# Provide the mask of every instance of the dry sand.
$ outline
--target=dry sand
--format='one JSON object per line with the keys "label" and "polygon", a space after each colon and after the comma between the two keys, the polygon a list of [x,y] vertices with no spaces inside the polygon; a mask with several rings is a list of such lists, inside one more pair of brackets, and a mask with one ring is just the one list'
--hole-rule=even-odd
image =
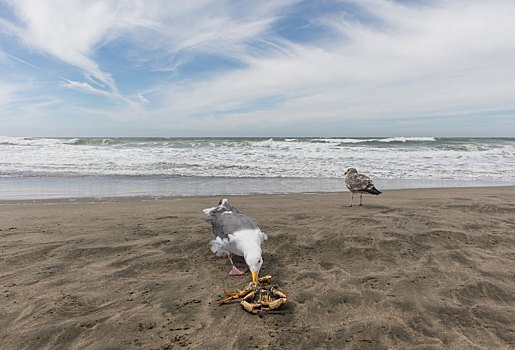
{"label": "dry sand", "polygon": [[269,239],[263,244],[264,263],[261,275],[269,274],[288,292],[289,300],[281,309],[256,316],[246,313],[238,303],[219,306],[223,288],[233,290],[247,285],[251,276],[229,277],[230,266],[226,258],[216,257],[210,251],[211,231],[201,210],[216,205],[220,197],[149,198],[122,198],[0,202],[0,348],[5,349],[173,349],[181,347],[195,349],[355,349],[506,349],[515,347],[515,187],[496,188],[436,189],[386,191],[379,197],[364,196],[364,207],[346,207],[350,193],[234,196],[228,200],[243,212],[257,219]]}

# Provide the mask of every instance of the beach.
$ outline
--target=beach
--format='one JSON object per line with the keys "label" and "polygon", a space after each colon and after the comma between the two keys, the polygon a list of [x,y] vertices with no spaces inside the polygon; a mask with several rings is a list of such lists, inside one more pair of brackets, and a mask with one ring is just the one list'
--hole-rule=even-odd
{"label": "beach", "polygon": [[[248,273],[243,276],[229,276],[230,265],[225,257],[217,257],[211,252],[209,243],[213,236],[201,209],[216,206],[222,196],[168,197],[88,198],[0,201],[0,347],[7,349],[244,349],[509,349],[515,346],[515,186],[500,187],[386,190],[379,196],[363,196],[364,206],[347,207],[351,193],[263,194],[228,196],[229,202],[244,213],[256,219],[269,238],[262,246],[264,263],[259,276],[270,275],[287,293],[289,301],[279,309],[254,315],[245,312],[237,302],[224,305],[216,304],[224,297],[223,290],[234,291],[245,286],[251,279]],[[243,259],[235,258],[236,265],[244,265]]]}

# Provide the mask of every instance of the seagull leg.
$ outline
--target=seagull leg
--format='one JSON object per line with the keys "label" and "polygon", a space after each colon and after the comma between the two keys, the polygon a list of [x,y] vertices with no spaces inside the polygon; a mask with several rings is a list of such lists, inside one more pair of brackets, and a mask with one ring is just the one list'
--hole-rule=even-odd
{"label": "seagull leg", "polygon": [[242,275],[249,269],[245,268],[240,269],[233,265],[232,269],[229,273],[229,275]]}
{"label": "seagull leg", "polygon": [[354,193],[351,193],[351,200],[348,206],[348,207],[352,207]]}
{"label": "seagull leg", "polygon": [[231,254],[228,254],[228,258],[232,265],[232,269],[229,273],[229,275],[243,275],[247,270],[247,268],[244,268],[240,269],[235,266],[230,255]]}
{"label": "seagull leg", "polygon": [[360,202],[359,206],[362,206],[362,195],[364,194],[360,193]]}

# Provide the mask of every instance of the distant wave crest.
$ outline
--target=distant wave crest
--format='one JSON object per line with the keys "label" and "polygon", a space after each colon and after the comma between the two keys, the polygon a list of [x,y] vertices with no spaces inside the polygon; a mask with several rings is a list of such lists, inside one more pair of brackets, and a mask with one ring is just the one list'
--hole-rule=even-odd
{"label": "distant wave crest", "polygon": [[315,142],[337,143],[340,144],[351,143],[349,144],[358,143],[367,143],[378,142],[387,143],[394,142],[398,143],[415,142],[432,142],[437,141],[437,137],[391,137],[387,138],[326,138],[314,139]]}
{"label": "distant wave crest", "polygon": [[429,137],[373,137],[365,138],[337,137],[209,138],[196,137],[186,138],[85,138],[81,137],[53,138],[0,137],[0,177],[57,176],[153,176],[176,177],[203,176],[208,177],[265,177],[318,178],[341,178],[347,167],[353,167],[375,178],[396,179],[496,179],[515,180],[515,138],[451,138]]}

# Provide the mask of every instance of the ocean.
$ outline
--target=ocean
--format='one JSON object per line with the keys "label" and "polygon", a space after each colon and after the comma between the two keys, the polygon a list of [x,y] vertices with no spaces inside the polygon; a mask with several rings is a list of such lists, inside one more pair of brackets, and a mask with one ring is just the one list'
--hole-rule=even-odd
{"label": "ocean", "polygon": [[347,168],[353,167],[371,177],[379,189],[515,185],[515,138],[462,138],[416,137],[352,138],[343,137],[233,138],[49,138],[0,137],[0,200],[84,197],[221,195],[259,193],[285,193],[345,191],[343,175]]}

